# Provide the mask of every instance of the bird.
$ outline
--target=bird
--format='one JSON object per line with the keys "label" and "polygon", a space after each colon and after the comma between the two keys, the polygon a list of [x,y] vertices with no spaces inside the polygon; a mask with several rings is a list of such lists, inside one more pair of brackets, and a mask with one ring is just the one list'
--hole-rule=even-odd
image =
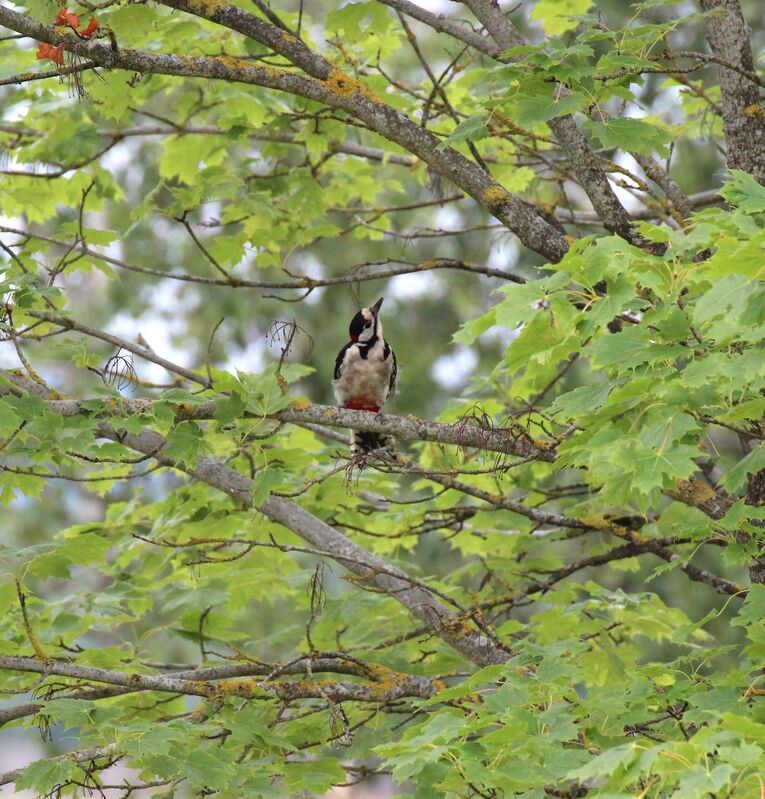
{"label": "bird", "polygon": [[[380,310],[385,298],[381,297],[373,306],[361,308],[352,318],[349,328],[349,342],[340,350],[335,363],[333,388],[337,404],[343,408],[379,412],[383,407],[388,396],[395,391],[397,375],[397,363],[395,353],[384,338]],[[351,457],[362,457],[377,449],[392,449],[394,443],[391,436],[369,431],[351,431]]]}

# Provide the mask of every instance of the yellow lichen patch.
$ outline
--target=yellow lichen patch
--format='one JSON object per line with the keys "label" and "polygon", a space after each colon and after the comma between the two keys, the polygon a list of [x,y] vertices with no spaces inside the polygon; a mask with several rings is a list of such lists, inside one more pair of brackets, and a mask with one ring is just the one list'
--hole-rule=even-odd
{"label": "yellow lichen patch", "polygon": [[493,184],[484,191],[483,198],[484,203],[490,211],[496,210],[504,204],[508,200],[509,196],[508,192],[503,187],[498,184]]}
{"label": "yellow lichen patch", "polygon": [[575,241],[574,237],[573,237],[569,235],[564,235],[564,240],[567,244],[569,246],[573,245],[574,241]]}
{"label": "yellow lichen patch", "polygon": [[297,697],[309,697],[313,696],[317,693],[322,695],[336,686],[332,680],[301,679],[294,681],[264,681],[260,686],[261,688],[275,693],[282,699],[293,699]]}
{"label": "yellow lichen patch", "polygon": [[615,536],[626,540],[632,543],[642,545],[649,543],[651,539],[611,520],[603,517],[585,517],[580,519],[581,522],[594,529],[601,530]]}
{"label": "yellow lichen patch", "polygon": [[217,684],[216,691],[216,697],[232,696],[251,697],[255,695],[260,686],[258,682],[253,680],[240,680],[236,681],[222,681]]}
{"label": "yellow lichen patch", "polygon": [[325,81],[325,85],[334,93],[342,97],[350,97],[354,95],[357,90],[356,86],[357,82],[346,74],[340,70],[333,70]]}
{"label": "yellow lichen patch", "polygon": [[712,499],[716,496],[712,488],[697,478],[691,478],[691,480],[677,479],[675,481],[679,497],[684,503],[696,506]]}
{"label": "yellow lichen patch", "polygon": [[579,521],[594,529],[607,530],[612,524],[606,519],[602,517],[582,517]]}
{"label": "yellow lichen patch", "polygon": [[311,405],[310,401],[304,398],[297,398],[299,399],[292,400],[289,407],[296,410],[303,410],[309,408]]}
{"label": "yellow lichen patch", "polygon": [[60,400],[65,399],[68,397],[52,387],[49,391],[49,399],[54,400]]}
{"label": "yellow lichen patch", "polygon": [[369,686],[371,697],[379,701],[383,701],[388,698],[389,695],[398,685],[397,681],[383,681]]}
{"label": "yellow lichen patch", "polygon": [[[185,683],[188,687],[188,692],[195,695],[203,696],[209,699],[213,699],[218,698],[218,689],[216,685],[208,681],[200,681],[190,680]],[[141,675],[132,675],[140,679]]]}
{"label": "yellow lichen patch", "polygon": [[376,102],[382,102],[367,86],[338,69],[334,69],[323,82],[332,93],[340,97],[347,98],[353,97],[357,93],[367,98]]}
{"label": "yellow lichen patch", "polygon": [[765,116],[765,111],[759,103],[754,103],[745,108],[745,114],[750,117],[753,118],[761,117]]}
{"label": "yellow lichen patch", "polygon": [[193,414],[194,410],[194,405],[190,403],[178,403],[180,404],[173,405],[172,408],[177,420],[189,419]]}
{"label": "yellow lichen patch", "polygon": [[430,259],[420,264],[420,269],[423,270],[433,269],[437,267],[439,263],[438,259]]}
{"label": "yellow lichen patch", "polygon": [[396,676],[396,672],[384,665],[376,663],[368,664],[368,668],[366,670],[372,680],[379,681],[389,680]]}
{"label": "yellow lichen patch", "polygon": [[452,637],[457,639],[462,638],[470,634],[473,630],[472,625],[463,619],[457,618],[444,623],[444,630]]}
{"label": "yellow lichen patch", "polygon": [[515,669],[515,674],[521,677],[534,676],[535,670],[533,666],[522,666]]}
{"label": "yellow lichen patch", "polygon": [[225,0],[189,0],[188,5],[190,10],[201,15],[206,16],[216,14],[228,8],[230,4]]}
{"label": "yellow lichen patch", "polygon": [[298,40],[295,36],[290,33],[286,31],[285,30],[282,34],[282,38],[286,41],[292,43],[296,43]]}
{"label": "yellow lichen patch", "polygon": [[233,57],[223,55],[225,56],[218,56],[214,59],[226,67],[232,69],[243,69],[251,67],[251,63],[243,59]]}

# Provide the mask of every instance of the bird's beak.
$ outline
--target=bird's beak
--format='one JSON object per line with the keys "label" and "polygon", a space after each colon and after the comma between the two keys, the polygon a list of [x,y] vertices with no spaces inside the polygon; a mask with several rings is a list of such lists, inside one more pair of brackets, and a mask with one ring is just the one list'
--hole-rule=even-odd
{"label": "bird's beak", "polygon": [[383,302],[384,298],[382,296],[370,309],[376,319],[379,314],[380,308]]}

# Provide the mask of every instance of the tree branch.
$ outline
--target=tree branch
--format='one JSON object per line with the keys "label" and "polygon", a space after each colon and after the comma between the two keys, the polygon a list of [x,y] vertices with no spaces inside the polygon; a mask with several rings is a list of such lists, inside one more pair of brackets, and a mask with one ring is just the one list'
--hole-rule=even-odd
{"label": "tree branch", "polygon": [[206,388],[212,388],[209,380],[148,350],[144,347],[134,343],[76,321],[70,318],[47,312],[30,310],[27,313],[34,318],[55,324],[65,329],[79,332],[90,337],[105,341],[159,365],[171,372],[179,375]]}
{"label": "tree branch", "polygon": [[[587,194],[599,219],[606,228],[634,244],[639,244],[640,240],[632,227],[632,220],[618,199],[604,171],[586,139],[577,126],[573,116],[569,114],[553,118],[548,123],[568,156],[572,170],[580,184]],[[483,47],[484,38],[476,45],[479,50],[501,61],[508,60],[501,57],[503,51],[525,44],[525,40],[513,25],[499,5],[491,0],[461,0],[467,5],[497,43],[498,47],[494,49]],[[633,154],[639,161],[646,172],[665,192],[684,219],[688,214],[688,204],[683,200],[685,196],[676,184],[654,159]],[[438,19],[428,17],[421,20],[437,29]],[[566,92],[566,88],[559,83],[555,88],[555,92]]]}
{"label": "tree branch", "polygon": [[[509,655],[486,636],[473,628],[468,620],[450,613],[445,606],[422,588],[415,586],[405,573],[368,552],[323,521],[294,503],[281,497],[270,496],[256,509],[271,520],[286,527],[314,547],[331,554],[334,559],[361,578],[360,586],[368,585],[389,594],[429,627],[432,632],[469,659],[479,664],[503,662]],[[99,434],[152,457],[168,466],[184,472],[230,496],[235,502],[248,508],[252,506],[253,481],[216,458],[203,456],[193,468],[174,461],[162,454],[168,442],[153,431],[146,429],[139,435],[118,435],[109,423],[103,423],[99,428]]]}
{"label": "tree branch", "polygon": [[494,44],[488,39],[470,28],[468,23],[455,20],[444,14],[436,14],[425,9],[408,0],[379,0],[377,1],[427,25],[440,33],[445,33],[458,40],[489,56],[498,57],[501,53],[501,49]]}
{"label": "tree branch", "polygon": [[[135,264],[103,254],[80,240],[73,244],[40,234],[6,226],[0,225],[0,231],[11,234],[46,242],[82,253],[115,267],[164,279],[235,288],[259,288],[272,290],[301,291],[322,287],[344,285],[383,279],[405,274],[444,269],[469,272],[519,283],[527,282],[523,277],[506,271],[450,258],[436,258],[420,263],[396,260],[362,263],[349,268],[346,274],[335,277],[317,278],[299,275],[292,281],[258,281],[238,278],[220,279],[160,270]],[[402,264],[384,269],[379,268],[390,264]]]}
{"label": "tree branch", "polygon": [[[523,431],[515,428],[501,428],[489,429],[470,424],[444,424],[410,416],[406,417],[319,405],[311,405],[305,408],[288,408],[265,416],[274,420],[302,425],[312,424],[390,434],[401,441],[428,441],[496,452],[552,463],[555,459],[554,451],[546,441],[538,444]],[[214,419],[219,400],[208,400],[197,404],[179,404],[176,408],[176,421]],[[151,401],[143,399],[136,400],[122,399],[117,403],[103,404],[103,417],[116,417],[151,412]],[[78,399],[49,400],[50,411],[66,416],[88,415],[93,413],[91,400],[85,408]],[[37,393],[30,380],[6,371],[3,376],[12,384],[30,393]],[[249,418],[263,419],[263,415],[247,414]],[[143,358],[152,353],[138,352]],[[0,384],[0,395],[7,392]],[[117,339],[117,346],[123,346],[121,339]],[[118,420],[111,423],[118,427]]]}
{"label": "tree branch", "polygon": [[[276,677],[324,673],[348,675],[367,680],[367,684],[361,686],[370,698],[357,701],[388,702],[401,698],[397,693],[414,691],[413,695],[421,698],[435,695],[440,687],[434,679],[395,672],[380,664],[365,662],[344,653],[315,653],[310,656],[298,657],[284,663],[265,663],[249,661],[245,663],[225,663],[178,671],[172,671],[164,675],[175,680],[212,682],[257,676],[266,678],[266,683]],[[77,689],[56,694],[54,698],[90,701],[141,691],[163,689],[137,682],[132,672],[128,675],[132,682],[125,684],[124,673],[74,664],[59,659],[48,663],[48,669],[40,659],[11,657],[0,658],[0,670],[29,671],[105,683],[108,687]],[[14,720],[34,714],[45,706],[39,702],[0,709],[0,727]],[[387,687],[381,692],[378,685],[384,681]],[[395,692],[387,697],[381,694],[391,691]],[[295,699],[316,697],[294,696]]]}
{"label": "tree branch", "polygon": [[[450,613],[447,608],[403,572],[368,552],[323,521],[289,500],[271,495],[257,509],[267,517],[291,530],[315,548],[325,552],[361,578],[360,583],[388,593],[428,626],[431,631],[468,658],[479,664],[503,662],[509,655],[485,635],[471,627],[471,620]],[[177,462],[162,454],[168,443],[163,437],[148,429],[137,435],[117,432],[114,423],[105,421],[96,428],[96,435],[116,441],[130,448],[148,455],[169,468],[177,469],[225,493],[245,508],[251,508],[253,481],[216,458],[204,457],[193,467]],[[62,400],[58,410],[79,413],[77,405],[70,400]],[[10,374],[10,380],[18,385],[24,379]]]}
{"label": "tree branch", "polygon": [[[85,749],[67,753],[51,759],[53,762],[60,762],[66,760],[73,760],[79,763],[91,761],[97,759],[111,756],[116,752],[117,748],[116,744],[111,744],[103,747]],[[15,782],[24,772],[26,768],[19,768],[0,774],[0,786],[6,785]]]}
{"label": "tree branch", "polygon": [[750,173],[761,183],[765,185],[765,111],[761,105],[758,85],[741,72],[754,72],[754,62],[750,41],[750,31],[745,20],[738,0],[700,0],[702,9],[707,12],[722,12],[709,14],[706,19],[708,41],[716,59],[735,65],[736,70],[722,66],[718,69],[721,92],[721,105],[728,151],[727,162],[729,167],[741,169]]}
{"label": "tree branch", "polygon": [[171,55],[112,47],[93,40],[81,40],[73,34],[61,34],[57,28],[44,25],[6,7],[0,5],[0,22],[12,30],[53,45],[65,44],[67,50],[108,68],[119,68],[141,73],[153,73],[213,79],[256,85],[304,97],[348,112],[364,123],[369,129],[398,144],[427,163],[438,173],[450,179],[516,234],[525,245],[557,263],[569,249],[564,234],[544,220],[535,208],[500,186],[485,170],[452,148],[438,149],[439,139],[371,93],[365,85],[332,66],[321,56],[283,30],[225,2],[207,5],[186,0],[168,0],[165,4],[226,26],[258,41],[275,50],[313,77],[305,77],[277,68],[255,64],[227,56],[195,57]]}
{"label": "tree branch", "polygon": [[[220,667],[202,668],[179,674],[149,675],[116,671],[59,661],[43,661],[32,658],[0,656],[0,669],[53,675],[109,684],[133,691],[156,691],[215,699],[231,696],[250,698],[272,694],[285,701],[300,699],[331,699],[336,702],[351,701],[385,703],[408,697],[431,698],[437,691],[432,678],[398,673],[378,666],[385,679],[374,683],[364,683],[305,680],[293,682],[269,678],[276,671],[283,671],[277,667],[247,665],[246,671],[251,675],[262,675],[267,677],[262,681],[242,680],[224,680]],[[338,659],[319,659],[315,668],[310,657],[298,661],[302,666],[301,671],[333,671]],[[357,666],[351,673],[357,676],[360,670]]]}
{"label": "tree branch", "polygon": [[448,485],[462,492],[480,499],[495,507],[511,510],[541,523],[551,524],[564,527],[584,529],[607,534],[617,537],[639,548],[641,552],[651,553],[670,563],[674,564],[692,580],[706,584],[723,594],[745,596],[748,590],[743,586],[686,562],[681,556],[662,544],[611,520],[586,521],[548,513],[527,507],[508,499],[501,495],[497,496],[449,478],[427,475],[427,478],[442,485]]}
{"label": "tree branch", "polygon": [[[306,409],[286,409],[273,414],[271,418],[297,423],[318,423],[384,433],[406,440],[428,440],[469,446],[552,462],[555,458],[553,450],[539,449],[525,437],[520,437],[512,430],[488,430],[470,425],[443,425],[433,422],[323,406],[311,406]],[[443,606],[415,609],[419,600],[401,598],[400,581],[409,579],[404,573],[378,560],[334,529],[298,506],[281,497],[271,496],[259,508],[265,515],[290,529],[316,548],[331,553],[334,558],[365,578],[374,577],[375,568],[384,570],[385,584],[374,584],[391,593],[417,616],[430,623],[449,614]],[[503,507],[553,525],[586,529],[610,534],[642,547],[677,567],[693,580],[705,583],[720,593],[742,595],[746,593],[745,587],[685,562],[678,554],[648,538],[611,521],[596,523],[573,519],[557,514],[540,513],[538,518],[530,516],[532,510],[521,504],[505,505],[505,499],[466,485],[464,491],[498,507]],[[223,491],[249,508],[252,480],[213,458],[202,457],[196,467],[190,468],[163,457],[161,453],[167,442],[161,436],[147,429],[138,436],[117,433],[118,423],[112,420],[99,425],[99,434],[149,455],[165,465],[185,472]],[[181,419],[213,418],[215,400],[182,409]],[[54,412],[71,416],[92,411],[81,408],[78,400],[52,400],[49,405]],[[122,401],[122,409],[146,412],[146,401]],[[462,491],[462,486],[451,478],[433,475],[431,479]],[[30,381],[12,374],[5,374],[12,384],[28,387]],[[442,631],[438,635],[464,654],[468,654]],[[467,649],[478,657],[484,657],[472,641]],[[409,590],[427,595],[420,587]],[[452,616],[448,624],[454,624],[457,617]]]}
{"label": "tree branch", "polygon": [[[553,117],[548,123],[568,156],[571,169],[587,195],[606,229],[621,236],[631,243],[639,245],[640,239],[633,229],[630,217],[619,201],[598,160],[571,114]],[[503,51],[525,44],[523,37],[515,28],[497,2],[490,0],[463,0]],[[568,89],[560,83],[553,88],[557,96],[568,94]]]}

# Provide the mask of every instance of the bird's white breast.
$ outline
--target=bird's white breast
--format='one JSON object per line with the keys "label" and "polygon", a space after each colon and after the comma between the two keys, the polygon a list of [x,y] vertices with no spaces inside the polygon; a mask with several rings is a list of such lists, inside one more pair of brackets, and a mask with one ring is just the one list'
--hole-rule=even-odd
{"label": "bird's white breast", "polygon": [[386,360],[384,356],[384,342],[380,339],[369,349],[366,359],[362,358],[358,345],[351,346],[346,352],[340,377],[333,382],[334,393],[339,404],[344,404],[353,398],[368,397],[381,407],[387,398],[393,360],[390,354]]}

